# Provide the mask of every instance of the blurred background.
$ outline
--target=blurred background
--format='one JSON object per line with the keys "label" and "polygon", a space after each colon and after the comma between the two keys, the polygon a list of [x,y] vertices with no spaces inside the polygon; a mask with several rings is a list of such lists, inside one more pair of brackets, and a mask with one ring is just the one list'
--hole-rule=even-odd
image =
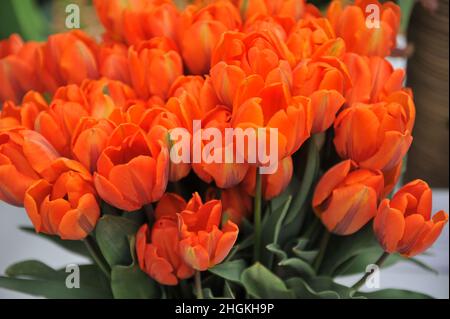
{"label": "blurred background", "polygon": [[[448,212],[449,192],[449,67],[449,0],[396,0],[402,8],[401,34],[398,39],[398,47],[390,60],[396,68],[405,68],[407,72],[407,86],[412,88],[417,111],[416,123],[413,134],[414,142],[408,155],[406,172],[403,182],[419,178],[426,180],[434,190],[434,210],[444,209]],[[18,33],[26,40],[44,41],[49,34],[67,31],[65,24],[66,15],[65,9],[68,4],[79,4],[81,15],[81,28],[93,36],[100,38],[103,30],[96,17],[91,0],[0,0],[0,40],[6,38],[13,33]],[[19,231],[18,226],[30,225],[26,215],[23,210],[0,203],[0,274],[9,264],[32,257],[38,258],[52,266],[59,267],[72,262],[86,262],[82,257],[71,255],[45,240]],[[425,272],[410,265],[400,264],[390,268],[385,273],[385,288],[390,287],[406,288],[421,291],[439,298],[449,298],[448,270],[449,232],[447,226],[444,233],[428,255],[420,257],[439,271],[439,275]],[[12,298],[25,296],[0,289],[0,298]],[[329,0],[309,1],[325,9]],[[350,284],[354,282],[355,278],[340,278],[340,282]],[[414,273],[414,280],[408,280],[410,275]]]}

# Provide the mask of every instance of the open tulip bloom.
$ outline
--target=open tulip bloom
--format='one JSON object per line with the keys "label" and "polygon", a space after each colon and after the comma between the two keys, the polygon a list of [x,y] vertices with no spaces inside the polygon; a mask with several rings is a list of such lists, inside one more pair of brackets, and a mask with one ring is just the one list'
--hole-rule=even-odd
{"label": "open tulip bloom", "polygon": [[[371,273],[365,273],[368,261],[379,267],[421,254],[437,240],[449,218],[444,211],[433,213],[431,188],[421,179],[399,186],[406,155],[413,141],[416,112],[412,91],[404,86],[404,70],[395,70],[386,58],[395,48],[401,13],[396,3],[373,0],[332,1],[325,13],[303,0],[223,0],[173,1],[155,0],[93,0],[96,13],[105,30],[102,38],[94,38],[80,30],[51,35],[46,42],[25,42],[16,34],[0,42],[0,200],[25,209],[36,232],[71,250],[90,256],[91,265],[80,266],[81,289],[65,289],[62,273],[34,260],[12,265],[0,279],[0,287],[52,298],[385,298],[419,298],[428,296],[407,290],[384,289],[360,292]],[[359,273],[362,279],[349,288],[336,283],[334,277]],[[54,292],[55,280],[62,286]]]}

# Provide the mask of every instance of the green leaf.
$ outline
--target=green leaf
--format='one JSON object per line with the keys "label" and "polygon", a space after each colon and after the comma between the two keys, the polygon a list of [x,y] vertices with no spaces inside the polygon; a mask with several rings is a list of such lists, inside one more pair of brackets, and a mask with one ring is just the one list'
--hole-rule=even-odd
{"label": "green leaf", "polygon": [[295,271],[300,275],[308,277],[312,277],[315,276],[315,272],[311,265],[299,258],[288,258],[290,259],[286,259],[279,262],[278,265],[284,267],[288,267]]}
{"label": "green leaf", "polygon": [[399,289],[385,289],[372,292],[357,292],[354,296],[362,296],[371,299],[433,299],[433,297],[422,293],[411,291]]}
{"label": "green leaf", "polygon": [[244,260],[240,259],[241,260],[237,260],[225,262],[217,265],[209,270],[212,273],[220,277],[225,279],[236,283],[240,283],[240,278],[242,273],[246,266],[246,264]]}
{"label": "green leaf", "polygon": [[288,258],[287,253],[278,246],[280,245],[274,244],[270,244],[266,246],[267,250],[274,254],[278,259],[280,261],[284,260]]}
{"label": "green leaf", "polygon": [[136,258],[135,249],[135,235],[129,235],[128,238],[132,261],[131,265],[127,266],[117,265],[112,268],[111,277],[111,288],[115,299],[152,299],[161,298],[162,294],[159,284],[148,276],[148,275],[141,271]]}
{"label": "green leaf", "polygon": [[225,280],[224,289],[224,297],[226,298],[235,299],[235,295],[233,291],[231,286],[228,281]]}
{"label": "green leaf", "polygon": [[283,281],[269,270],[259,263],[255,263],[254,265],[248,268],[242,273],[241,277],[241,281],[245,288],[248,294],[256,298],[290,299],[294,298],[295,296],[293,291],[288,289]]}
{"label": "green leaf", "polygon": [[60,239],[58,236],[53,236],[40,233],[36,233],[35,229],[32,227],[20,227],[20,231],[21,230],[27,233],[33,234],[50,241],[63,248],[64,249],[74,253],[81,256],[87,257],[91,259],[90,255],[86,248],[85,244],[81,241],[65,240]]}
{"label": "green leaf", "polygon": [[49,298],[62,299],[89,299],[112,298],[108,282],[96,265],[83,265],[79,266],[80,272],[80,288],[67,288],[66,284],[66,280],[70,273],[66,273],[64,269],[60,270],[56,270],[39,261],[30,260],[15,264],[9,267],[6,272],[9,277],[0,276],[0,287],[32,295]]}
{"label": "green leaf", "polygon": [[287,287],[291,289],[295,292],[296,298],[303,299],[338,299],[340,298],[338,293],[333,291],[325,291],[317,292],[312,288],[301,278],[295,277],[296,278],[291,278],[286,281]]}
{"label": "green leaf", "polygon": [[132,261],[128,236],[135,235],[140,225],[133,221],[123,217],[109,215],[105,215],[98,221],[95,234],[98,245],[104,257],[111,267],[118,265],[130,265]]}
{"label": "green leaf", "polygon": [[296,256],[308,263],[311,264],[313,263],[317,256],[319,251],[317,250],[305,250],[306,247],[309,241],[308,239],[300,238],[299,238],[296,245],[291,249],[295,256]]}

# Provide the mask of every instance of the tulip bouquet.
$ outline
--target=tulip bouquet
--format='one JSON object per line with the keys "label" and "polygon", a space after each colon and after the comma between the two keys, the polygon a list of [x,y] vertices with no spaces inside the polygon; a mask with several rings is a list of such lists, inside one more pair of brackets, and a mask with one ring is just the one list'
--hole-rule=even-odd
{"label": "tulip bouquet", "polygon": [[[362,293],[360,289],[371,274],[365,272],[367,265],[386,266],[406,259],[427,268],[414,257],[433,245],[449,218],[443,211],[432,214],[430,187],[420,179],[398,187],[412,139],[415,113],[412,91],[404,87],[404,70],[395,70],[386,58],[395,46],[401,13],[396,3],[373,0],[333,1],[324,13],[302,0],[203,0],[191,2],[160,0],[93,0],[95,10],[106,31],[98,40],[79,30],[51,35],[45,43],[25,42],[16,34],[0,42],[0,100],[3,104],[0,116],[0,199],[13,205],[24,207],[34,227],[23,231],[35,232],[76,253],[87,256],[93,263],[80,266],[79,289],[66,288],[66,271],[54,269],[38,261],[27,261],[12,265],[0,279],[0,287],[52,298],[421,298],[427,296],[406,290],[386,289]],[[335,283],[334,277],[359,273],[363,278],[350,287]]]}

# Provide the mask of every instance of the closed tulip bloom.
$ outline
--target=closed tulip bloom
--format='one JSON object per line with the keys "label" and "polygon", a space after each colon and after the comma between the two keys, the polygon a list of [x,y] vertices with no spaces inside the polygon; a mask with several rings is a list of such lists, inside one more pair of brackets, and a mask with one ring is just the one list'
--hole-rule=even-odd
{"label": "closed tulip bloom", "polygon": [[357,163],[362,167],[373,169],[379,169],[386,172],[394,168],[403,158],[407,152],[411,144],[412,140],[411,132],[413,127],[415,116],[414,104],[411,99],[406,93],[398,92],[388,98],[388,102],[366,105],[368,104],[357,104],[341,112],[335,122],[334,126],[336,134],[334,140],[334,144],[340,157],[346,159],[351,159]]}
{"label": "closed tulip bloom", "polygon": [[386,252],[391,253],[397,252],[406,257],[412,257],[421,253],[428,249],[438,238],[448,220],[448,215],[442,210],[431,216],[432,204],[432,192],[427,183],[421,180],[414,180],[401,188],[391,199],[384,199],[381,203],[374,221],[374,230],[380,244]]}
{"label": "closed tulip bloom", "polygon": [[114,43],[103,44],[100,48],[99,53],[99,71],[100,75],[106,77],[110,79],[117,80],[127,84],[131,84],[131,77],[129,69],[128,54],[128,47],[120,43]]}
{"label": "closed tulip bloom", "polygon": [[207,201],[215,199],[220,199],[222,203],[223,209],[223,219],[229,219],[238,225],[240,225],[243,219],[247,219],[252,215],[253,211],[253,201],[251,196],[246,193],[241,184],[237,186],[232,188],[226,189],[220,189],[212,187],[208,188],[205,196]]}
{"label": "closed tulip bloom", "polygon": [[[64,170],[54,182],[49,182],[43,179],[39,180],[30,186],[27,190],[25,196],[24,204],[29,217],[34,225],[36,232],[53,235],[57,235],[65,240],[80,240],[85,238],[93,230],[100,215],[100,211],[92,181],[91,175],[80,165],[72,164]],[[73,170],[74,166],[78,169]]]}
{"label": "closed tulip bloom", "polygon": [[48,110],[40,113],[35,122],[35,130],[44,136],[55,148],[62,156],[70,158],[72,157],[71,148],[71,141],[73,133],[81,118],[89,115],[88,111],[80,104],[73,102],[67,102],[60,100],[54,100]]}
{"label": "closed tulip bloom", "polygon": [[236,224],[229,220],[221,227],[220,226],[222,215],[222,206],[220,201],[216,200],[212,200],[203,204],[198,194],[196,192],[187,207],[179,215],[179,220],[181,232],[180,251],[186,263],[196,270],[200,271],[204,271],[222,262],[229,253],[237,238],[239,230]]}
{"label": "closed tulip bloom", "polygon": [[24,95],[30,90],[42,90],[42,84],[38,79],[38,74],[35,67],[38,64],[39,56],[38,52],[41,44],[30,42],[24,44],[20,36],[14,34],[8,39],[0,41],[0,103],[9,100],[16,103],[20,103]]}
{"label": "closed tulip bloom", "polygon": [[94,175],[94,180],[97,191],[100,197],[109,204],[120,209],[128,211],[133,211],[160,199],[166,189],[169,170],[169,157],[167,149],[159,142],[152,143],[148,139],[146,135],[137,125],[131,124],[121,124],[113,132],[108,142],[108,146],[104,150],[100,156],[97,163],[97,171]]}
{"label": "closed tulip bloom", "polygon": [[130,48],[129,53],[129,64],[131,77],[131,81],[135,90],[139,97],[146,99],[154,95],[158,96],[164,100],[168,99],[168,93],[171,86],[178,77],[183,74],[183,67],[181,58],[177,52],[173,50],[163,50],[158,48],[154,48],[152,43],[147,41],[139,44]]}
{"label": "closed tulip bloom", "polygon": [[[395,47],[397,34],[399,29],[401,12],[400,7],[392,2],[387,2],[382,4],[377,0],[357,0],[354,5],[343,6],[342,0],[337,0],[332,2],[327,11],[327,16],[331,23],[335,31],[337,36],[343,38],[346,44],[347,50],[361,55],[374,56],[374,55],[384,57],[390,55],[391,49]],[[369,5],[376,6],[379,13],[378,16],[373,9],[367,10]],[[374,26],[368,27],[369,23]]]}
{"label": "closed tulip bloom", "polygon": [[105,119],[99,120],[89,117],[82,118],[74,131],[71,142],[71,149],[74,156],[85,168],[89,170],[91,174],[95,172],[97,168],[97,161],[100,155],[107,145],[109,138],[115,127],[113,123]]}
{"label": "closed tulip bloom", "polygon": [[180,235],[177,220],[176,218],[163,217],[156,220],[151,231],[146,223],[140,228],[136,236],[136,250],[140,268],[151,277],[161,284],[166,285],[177,285],[180,280],[190,278],[194,273],[194,269],[187,265],[180,254],[179,241],[180,243]]}
{"label": "closed tulip bloom", "polygon": [[346,53],[343,58],[345,64],[352,79],[353,85],[345,94],[348,106],[358,102],[369,103],[374,103],[382,101],[387,97],[393,93],[402,90],[405,74],[404,69],[394,69],[390,63],[383,58],[377,56],[367,57],[352,53]]}
{"label": "closed tulip bloom", "polygon": [[313,198],[313,207],[316,214],[328,230],[333,233],[339,235],[349,235],[355,233],[371,220],[376,214],[378,199],[383,190],[383,176],[381,172],[361,168],[357,167],[355,163],[350,160],[346,160],[334,166],[325,173],[317,184]]}
{"label": "closed tulip bloom", "polygon": [[[183,12],[182,17],[182,21],[180,25],[179,38],[181,52],[186,65],[192,74],[200,75],[207,74],[210,68],[211,57],[214,49],[221,37],[223,33],[229,30],[236,30],[240,28],[241,22],[240,16],[237,8],[227,1],[218,1],[212,3],[201,9],[192,8]],[[192,39],[200,39],[196,42],[192,42]]]}
{"label": "closed tulip bloom", "polygon": [[48,40],[41,49],[42,61],[42,68],[41,79],[44,84],[46,90],[54,93],[59,86],[70,84],[79,84],[85,79],[95,79],[99,77],[97,58],[98,51],[98,47],[94,40],[80,30],[51,35]]}
{"label": "closed tulip bloom", "polygon": [[22,207],[24,198],[25,192],[32,184],[43,176],[51,163],[60,156],[50,143],[40,134],[30,130],[16,129],[7,131],[0,132],[0,199],[10,204]]}
{"label": "closed tulip bloom", "polygon": [[247,1],[243,0],[239,0],[238,3],[242,13],[247,20],[255,16],[260,15],[268,15],[275,16],[280,18],[291,19],[295,21],[301,18],[305,12],[305,8],[306,4],[304,0],[249,0]]}

